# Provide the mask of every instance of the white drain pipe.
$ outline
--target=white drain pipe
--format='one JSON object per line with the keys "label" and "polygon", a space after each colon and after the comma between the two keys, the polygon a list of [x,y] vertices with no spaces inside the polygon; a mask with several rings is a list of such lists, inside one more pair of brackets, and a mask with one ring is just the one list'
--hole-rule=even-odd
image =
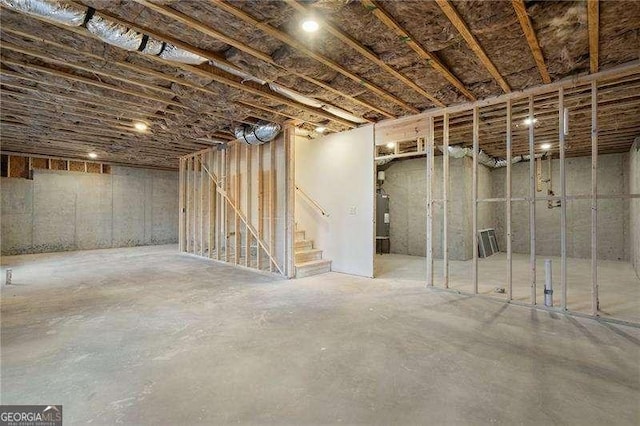
{"label": "white drain pipe", "polygon": [[552,276],[552,263],[551,259],[545,259],[545,278],[544,299],[544,303],[545,307],[553,307],[553,299]]}

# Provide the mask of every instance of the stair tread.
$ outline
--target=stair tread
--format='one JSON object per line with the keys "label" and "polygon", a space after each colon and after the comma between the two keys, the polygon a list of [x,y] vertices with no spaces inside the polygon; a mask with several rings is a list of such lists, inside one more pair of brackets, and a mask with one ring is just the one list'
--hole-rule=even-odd
{"label": "stair tread", "polygon": [[297,254],[308,254],[320,252],[322,251],[322,249],[314,248],[310,249],[300,250],[295,253]]}
{"label": "stair tread", "polygon": [[316,260],[300,263],[296,263],[296,265],[295,265],[297,268],[301,267],[310,266],[316,266],[331,263],[331,260],[325,259],[319,259],[321,260]]}

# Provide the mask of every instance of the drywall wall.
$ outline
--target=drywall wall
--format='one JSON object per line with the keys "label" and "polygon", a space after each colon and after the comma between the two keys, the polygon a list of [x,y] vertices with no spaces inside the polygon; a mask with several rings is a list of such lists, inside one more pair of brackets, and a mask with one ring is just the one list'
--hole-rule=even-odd
{"label": "drywall wall", "polygon": [[[640,276],[640,199],[636,198],[630,200],[630,259],[639,278]],[[640,138],[637,137],[629,153],[629,189],[631,194],[640,194]]]}
{"label": "drywall wall", "polygon": [[[613,200],[601,199],[598,203],[598,259],[629,261],[629,201],[618,199]],[[586,199],[567,201],[567,256],[577,258],[589,258],[591,254],[591,200]],[[560,207],[549,209],[547,201],[537,201],[536,206],[536,253],[540,255],[560,256]],[[626,194],[629,190],[628,153],[598,155],[598,192],[604,194]],[[566,175],[567,195],[591,195],[591,157],[566,158]],[[530,253],[529,230],[529,207],[526,201],[514,201],[512,209],[512,245],[514,253]],[[529,186],[529,162],[523,162],[512,165],[512,190],[514,198],[528,196]],[[505,203],[494,203],[494,214],[496,225],[496,232],[501,250],[505,250]],[[494,198],[504,197],[506,189],[506,168],[493,169],[491,175]],[[556,195],[560,195],[559,180],[559,160],[551,160],[552,188]],[[547,196],[548,185],[544,182],[536,196]],[[548,177],[548,160],[543,162],[543,179]]]}
{"label": "drywall wall", "polygon": [[118,167],[112,167],[112,174],[99,174],[63,171],[34,170],[33,180],[14,178],[2,178],[1,217],[1,250],[3,255],[89,249],[171,243],[177,242],[178,217],[178,172]]}
{"label": "drywall wall", "polygon": [[[420,256],[426,256],[426,157],[401,160],[395,160],[385,170],[385,181],[381,188],[390,196],[390,244],[392,253]],[[460,159],[450,158],[449,169],[450,176],[448,225],[449,229],[449,259],[454,260],[469,260],[473,253],[471,197],[472,193],[472,159],[464,157]],[[434,203],[433,235],[434,258],[442,258],[443,224],[443,209],[441,203]],[[478,165],[478,198],[489,198],[491,191],[491,171],[483,165]],[[443,196],[442,169],[442,156],[436,156],[434,163],[434,178],[433,197],[440,200]],[[479,203],[478,216],[478,229],[495,227],[491,205]]]}
{"label": "drywall wall", "polygon": [[367,125],[350,131],[333,134],[311,140],[300,137],[296,137],[295,152],[295,170],[296,184],[311,197],[315,200],[329,213],[329,217],[322,216],[304,197],[296,195],[296,221],[300,230],[305,230],[308,239],[314,239],[314,246],[324,251],[324,257],[331,260],[333,271],[369,277],[373,277],[374,231],[374,168],[372,160],[374,155],[373,126]]}

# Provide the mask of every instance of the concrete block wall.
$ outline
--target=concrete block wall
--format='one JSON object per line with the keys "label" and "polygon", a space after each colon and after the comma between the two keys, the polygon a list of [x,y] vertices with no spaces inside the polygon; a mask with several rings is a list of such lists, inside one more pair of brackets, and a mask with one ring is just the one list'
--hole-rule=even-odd
{"label": "concrete block wall", "polygon": [[1,178],[2,195],[0,204],[1,220],[0,242],[3,255],[103,248],[172,243],[177,242],[178,226],[178,172],[120,167],[112,167],[112,174],[94,174],[64,171],[34,170],[34,180],[11,178]]}
{"label": "concrete block wall", "polygon": [[[390,241],[392,253],[426,256],[426,158],[415,158],[406,160],[393,162],[385,171],[386,178],[382,188],[390,197]],[[473,249],[471,207],[472,169],[472,160],[468,158],[450,158],[449,212],[448,222],[449,230],[449,258],[453,260],[467,260],[472,257]],[[442,258],[443,222],[443,208],[439,202],[434,207],[434,258]],[[489,197],[491,192],[491,171],[483,165],[479,165],[478,174],[478,197]],[[485,204],[480,206],[478,214],[478,229],[494,227],[491,205]],[[434,198],[443,198],[442,178],[442,157],[437,157],[434,166]]]}
{"label": "concrete block wall", "polygon": [[[383,188],[390,197],[390,240],[392,253],[426,256],[426,161],[424,157],[393,162],[385,171],[386,179]],[[632,210],[628,200],[600,200],[598,206],[598,257],[603,260],[634,261],[640,265],[640,200],[635,200]],[[472,256],[472,217],[471,208],[472,162],[470,158],[456,159],[450,158],[450,171],[449,250],[451,260],[469,260]],[[598,191],[605,194],[628,194],[630,186],[636,185],[635,192],[639,192],[640,152],[630,154],[599,155],[598,180]],[[569,257],[588,258],[591,254],[591,213],[590,200],[575,200],[567,203],[567,249]],[[560,208],[549,209],[546,201],[536,202],[536,254],[552,256],[560,254]],[[588,195],[591,191],[591,157],[580,157],[566,159],[567,195]],[[529,207],[526,201],[513,201],[512,206],[513,253],[530,253],[529,226]],[[478,203],[478,229],[495,228],[500,249],[506,251],[505,227],[505,203]],[[492,169],[478,165],[478,198],[500,198],[506,195],[506,168]],[[529,161],[512,165],[512,197],[527,197],[529,189]],[[442,258],[442,207],[437,203],[434,209],[434,258]],[[434,198],[442,198],[442,160],[437,157],[434,169]],[[552,189],[559,195],[559,161],[552,160]],[[548,187],[544,183],[538,196],[546,196]],[[543,176],[548,175],[548,163],[544,161]],[[630,173],[636,180],[630,182]]]}
{"label": "concrete block wall", "polygon": [[[630,231],[629,233],[631,241],[630,248],[630,258],[637,275],[640,277],[640,199],[630,199]],[[635,194],[640,194],[640,138],[637,137],[629,153],[629,185],[630,193]]]}
{"label": "concrete block wall", "polygon": [[[598,257],[602,260],[612,260],[629,261],[629,223],[630,219],[629,202],[625,200],[605,200],[598,200]],[[587,199],[567,201],[567,253],[569,257],[580,258],[591,258],[591,201]],[[536,253],[540,255],[560,256],[560,207],[549,209],[546,201],[537,201],[536,206]],[[628,154],[621,154],[598,155],[598,191],[603,194],[628,194]],[[566,159],[566,181],[567,195],[591,195],[591,157],[576,157]],[[527,201],[513,201],[512,206],[512,245],[514,253],[530,253],[529,226],[529,207]],[[528,197],[529,185],[529,162],[522,162],[512,165],[512,192],[514,197]],[[496,233],[501,250],[506,249],[506,212],[504,203],[494,203],[494,216],[496,220]],[[506,168],[492,169],[492,197],[499,198],[506,196]],[[556,195],[560,195],[559,160],[552,160],[551,165],[552,189]],[[542,191],[535,193],[538,197],[547,195],[548,184],[542,184]],[[543,177],[548,177],[548,164],[546,159],[543,163]]]}

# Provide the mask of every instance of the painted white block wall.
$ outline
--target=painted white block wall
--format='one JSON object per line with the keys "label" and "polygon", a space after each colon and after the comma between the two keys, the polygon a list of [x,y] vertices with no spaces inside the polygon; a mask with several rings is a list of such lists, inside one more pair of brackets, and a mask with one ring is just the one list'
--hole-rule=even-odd
{"label": "painted white block wall", "polygon": [[373,163],[374,149],[373,125],[369,125],[355,129],[311,140],[300,137],[296,137],[295,154],[295,176],[297,185],[325,209],[329,213],[329,217],[322,216],[316,208],[299,195],[296,196],[296,221],[300,230],[306,230],[307,239],[314,239],[314,247],[324,250],[324,258],[332,260],[332,271],[368,277],[373,277],[374,239],[374,167]]}

